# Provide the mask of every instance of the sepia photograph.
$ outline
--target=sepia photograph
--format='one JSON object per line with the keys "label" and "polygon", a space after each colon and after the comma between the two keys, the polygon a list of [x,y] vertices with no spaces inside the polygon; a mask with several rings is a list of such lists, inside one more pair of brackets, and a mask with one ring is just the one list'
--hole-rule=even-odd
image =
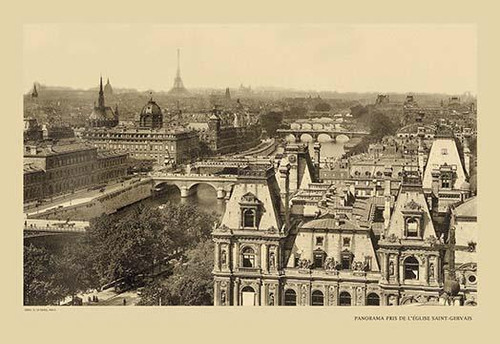
{"label": "sepia photograph", "polygon": [[23,250],[22,257],[23,307],[41,306],[83,308],[104,306],[137,307],[211,306],[222,310],[242,306],[279,307],[359,307],[396,306],[400,308],[479,306],[479,252],[477,201],[478,76],[477,27],[472,24],[301,24],[263,23],[259,24],[119,23],[32,23],[22,25],[23,177]]}

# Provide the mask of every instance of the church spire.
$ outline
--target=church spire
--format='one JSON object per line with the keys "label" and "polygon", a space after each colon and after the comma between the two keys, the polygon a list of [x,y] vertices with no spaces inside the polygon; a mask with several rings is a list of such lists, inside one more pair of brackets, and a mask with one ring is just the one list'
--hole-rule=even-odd
{"label": "church spire", "polygon": [[98,103],[98,107],[103,108],[105,107],[104,96],[103,86],[102,79],[102,74],[100,77],[100,85],[99,94]]}

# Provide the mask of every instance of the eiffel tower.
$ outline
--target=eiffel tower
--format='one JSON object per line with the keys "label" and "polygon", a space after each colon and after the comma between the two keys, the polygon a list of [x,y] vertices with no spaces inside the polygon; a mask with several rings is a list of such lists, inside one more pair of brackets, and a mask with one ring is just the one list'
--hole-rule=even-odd
{"label": "eiffel tower", "polygon": [[177,51],[177,72],[176,76],[174,80],[174,84],[173,86],[168,93],[170,96],[179,97],[187,96],[190,94],[189,93],[185,87],[184,87],[180,71],[180,52],[178,48]]}

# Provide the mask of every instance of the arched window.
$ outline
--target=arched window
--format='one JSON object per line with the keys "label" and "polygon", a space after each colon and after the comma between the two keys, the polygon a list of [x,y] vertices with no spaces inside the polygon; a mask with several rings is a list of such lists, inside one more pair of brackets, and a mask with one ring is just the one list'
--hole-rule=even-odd
{"label": "arched window", "polygon": [[323,306],[324,304],[324,296],[322,292],[318,290],[314,290],[312,294],[312,306]]}
{"label": "arched window", "polygon": [[404,260],[404,279],[407,280],[418,280],[419,278],[419,263],[418,261],[415,257],[411,256],[413,257],[409,257]]}
{"label": "arched window", "polygon": [[256,216],[255,210],[251,209],[245,209],[243,215],[243,227],[255,227],[255,220]]}
{"label": "arched window", "polygon": [[367,295],[367,305],[370,306],[376,306],[380,305],[380,297],[375,293],[371,293]]}
{"label": "arched window", "polygon": [[344,291],[345,292],[341,292],[339,296],[339,305],[342,306],[351,306],[351,296],[349,293]]}
{"label": "arched window", "polygon": [[255,304],[255,290],[250,286],[245,286],[242,290],[242,305],[245,306],[254,306]]}
{"label": "arched window", "polygon": [[365,172],[365,176],[370,177],[371,176],[371,172],[367,171]]}
{"label": "arched window", "polygon": [[418,230],[419,232],[418,220],[414,218],[411,218],[407,220],[407,237],[418,237],[419,235]]}
{"label": "arched window", "polygon": [[284,305],[287,306],[296,306],[296,292],[292,289],[287,289],[285,292],[285,301]]}
{"label": "arched window", "polygon": [[255,252],[251,247],[247,247],[242,250],[242,258],[243,267],[251,267],[249,268],[255,267]]}

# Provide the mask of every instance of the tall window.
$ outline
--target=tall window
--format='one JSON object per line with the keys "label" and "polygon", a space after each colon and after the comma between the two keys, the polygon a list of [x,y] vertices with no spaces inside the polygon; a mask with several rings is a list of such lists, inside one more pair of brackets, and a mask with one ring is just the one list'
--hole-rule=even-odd
{"label": "tall window", "polygon": [[256,216],[255,210],[251,209],[245,209],[243,215],[243,227],[255,227],[255,220]]}
{"label": "tall window", "polygon": [[444,188],[451,188],[451,178],[449,176],[445,175],[441,177],[441,187]]}
{"label": "tall window", "polygon": [[414,257],[409,257],[405,259],[404,264],[404,279],[407,280],[418,280],[419,278],[419,264],[418,260]]}
{"label": "tall window", "polygon": [[322,292],[318,290],[314,290],[312,294],[312,306],[323,306],[324,304],[324,296]]}
{"label": "tall window", "polygon": [[341,292],[339,296],[339,305],[342,306],[351,306],[351,296],[349,293],[344,291],[345,292]]}
{"label": "tall window", "polygon": [[418,229],[418,220],[414,218],[412,218],[407,220],[407,237],[417,237],[419,236]]}
{"label": "tall window", "polygon": [[380,297],[375,293],[371,293],[367,295],[367,305],[370,306],[376,306],[380,305]]}
{"label": "tall window", "polygon": [[314,261],[314,267],[317,268],[322,268],[324,263],[326,253],[324,251],[320,250],[315,250],[313,255]]}
{"label": "tall window", "polygon": [[347,252],[343,251],[341,257],[341,262],[342,268],[343,270],[347,270],[351,269],[352,259],[352,254],[349,252]]}
{"label": "tall window", "polygon": [[242,255],[243,261],[242,259],[243,265],[243,267],[251,267],[249,268],[255,267],[255,252],[252,248],[248,247],[247,247],[242,250]]}
{"label": "tall window", "polygon": [[285,292],[285,306],[296,306],[296,294],[294,290],[292,289],[287,289]]}

